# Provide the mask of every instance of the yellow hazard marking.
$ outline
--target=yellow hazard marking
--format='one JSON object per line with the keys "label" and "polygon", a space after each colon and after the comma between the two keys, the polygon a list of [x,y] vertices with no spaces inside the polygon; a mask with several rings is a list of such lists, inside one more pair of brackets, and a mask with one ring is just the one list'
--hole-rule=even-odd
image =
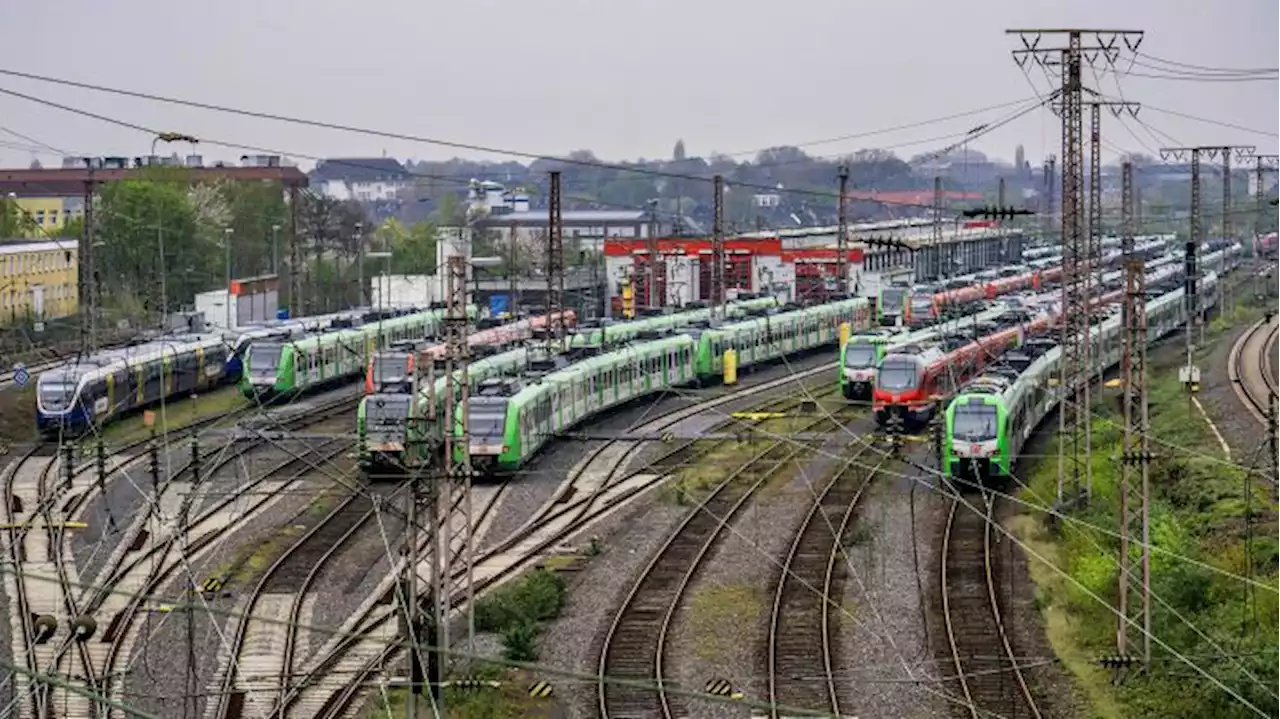
{"label": "yellow hazard marking", "polygon": [[[68,529],[84,529],[88,526],[85,522],[75,521],[68,521],[66,522],[52,522],[54,523],[35,525],[37,526],[58,527]],[[28,522],[17,522],[15,523],[8,523],[0,524],[0,529],[20,529],[28,526]]]}
{"label": "yellow hazard marking", "polygon": [[661,436],[661,441],[667,443],[674,441],[675,437],[675,432],[664,432]]}
{"label": "yellow hazard marking", "polygon": [[532,683],[529,687],[528,692],[531,697],[542,698],[550,697],[553,693],[553,687],[549,682],[543,681],[539,681]]}
{"label": "yellow hazard marking", "polygon": [[759,421],[769,419],[784,418],[788,414],[780,412],[735,412],[730,414],[732,418],[753,421]]}
{"label": "yellow hazard marking", "polygon": [[161,604],[156,607],[154,611],[161,613],[169,613],[173,611],[174,607],[168,604]]}
{"label": "yellow hazard marking", "polygon": [[223,585],[221,578],[211,577],[200,583],[200,589],[202,593],[215,593],[219,591]]}
{"label": "yellow hazard marking", "polygon": [[732,683],[724,679],[712,679],[706,683],[705,689],[706,693],[718,696],[734,698],[741,698],[742,694],[734,689]]}

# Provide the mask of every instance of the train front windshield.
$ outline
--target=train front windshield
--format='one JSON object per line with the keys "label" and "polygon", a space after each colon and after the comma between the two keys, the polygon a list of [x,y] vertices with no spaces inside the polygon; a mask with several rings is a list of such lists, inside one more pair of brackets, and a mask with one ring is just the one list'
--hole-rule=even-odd
{"label": "train front windshield", "polygon": [[955,440],[970,442],[983,442],[997,439],[997,429],[998,415],[996,406],[984,405],[965,405],[956,408],[954,413],[952,435]]}
{"label": "train front windshield", "polygon": [[914,315],[925,316],[931,313],[933,304],[931,295],[922,297],[913,297],[911,301],[911,307]]}
{"label": "train front windshield", "polygon": [[856,344],[852,342],[846,346],[845,362],[845,366],[850,368],[859,369],[874,367],[878,359],[875,346],[863,343]]}
{"label": "train front windshield", "polygon": [[876,385],[878,389],[898,392],[914,388],[917,382],[917,369],[915,363],[905,362],[884,362],[878,370],[876,377]]}
{"label": "train front windshield", "polygon": [[66,408],[71,402],[77,386],[76,378],[68,375],[57,374],[51,376],[41,377],[38,381],[38,391],[41,403],[46,410],[58,410]]}
{"label": "train front windshield", "polygon": [[249,349],[249,364],[253,374],[274,374],[279,365],[283,352],[283,345],[274,343],[254,343]]}
{"label": "train front windshield", "polygon": [[409,355],[377,355],[373,361],[373,378],[376,383],[390,383],[404,381],[408,376]]}
{"label": "train front windshield", "polygon": [[487,442],[500,442],[504,433],[505,417],[505,405],[497,406],[482,405],[478,406],[473,404],[469,409],[468,426],[468,433],[472,441]]}
{"label": "train front windshield", "polygon": [[903,300],[905,296],[905,290],[897,289],[887,289],[882,291],[881,298],[881,312],[899,312],[902,307]]}

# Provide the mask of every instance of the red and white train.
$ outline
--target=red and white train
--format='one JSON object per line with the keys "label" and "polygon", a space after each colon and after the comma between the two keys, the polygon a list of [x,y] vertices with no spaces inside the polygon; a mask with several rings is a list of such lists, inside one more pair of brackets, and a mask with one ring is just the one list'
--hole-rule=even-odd
{"label": "red and white train", "polygon": [[[960,386],[979,373],[1006,350],[1021,345],[1028,337],[1048,331],[1058,321],[1058,312],[1048,312],[1027,323],[997,331],[948,351],[936,346],[913,346],[884,357],[877,368],[872,403],[877,423],[882,428],[905,429],[927,423],[932,419],[941,403],[949,399]],[[1092,303],[1095,310],[1122,300],[1125,293],[1121,290],[1101,295]]]}

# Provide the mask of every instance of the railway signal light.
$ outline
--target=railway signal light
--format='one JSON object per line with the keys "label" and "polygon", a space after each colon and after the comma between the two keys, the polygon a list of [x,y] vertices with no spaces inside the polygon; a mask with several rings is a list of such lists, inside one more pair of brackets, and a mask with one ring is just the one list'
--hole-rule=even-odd
{"label": "railway signal light", "polygon": [[985,206],[965,210],[960,214],[967,218],[980,218],[997,220],[1002,219],[1011,219],[1017,216],[1028,216],[1036,214],[1032,211],[1024,208],[1016,208],[1009,206]]}

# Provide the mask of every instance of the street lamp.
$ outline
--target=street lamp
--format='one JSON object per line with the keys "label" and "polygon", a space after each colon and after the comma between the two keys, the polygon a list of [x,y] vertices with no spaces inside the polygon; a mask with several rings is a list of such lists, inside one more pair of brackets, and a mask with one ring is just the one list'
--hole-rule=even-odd
{"label": "street lamp", "polygon": [[390,285],[390,264],[393,253],[389,251],[376,251],[367,253],[366,257],[376,259],[385,259],[384,268],[383,279],[379,284],[379,292],[378,303],[379,317],[378,321],[379,343],[383,343],[382,336],[382,323],[384,312],[389,303],[386,297],[389,293]]}
{"label": "street lamp", "polygon": [[234,232],[234,228],[228,226],[224,231],[225,271],[226,288],[225,307],[225,330],[230,331],[232,327],[231,322],[232,273],[232,239]]}

